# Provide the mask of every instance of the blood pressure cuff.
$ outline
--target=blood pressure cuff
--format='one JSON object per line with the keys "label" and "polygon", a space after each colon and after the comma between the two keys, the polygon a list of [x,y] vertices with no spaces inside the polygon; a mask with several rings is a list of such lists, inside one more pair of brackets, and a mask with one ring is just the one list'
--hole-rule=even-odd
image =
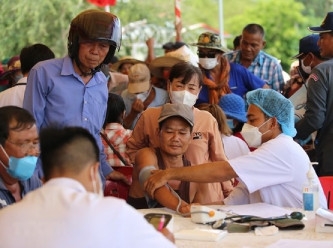
{"label": "blood pressure cuff", "polygon": [[150,176],[151,175],[151,171],[156,170],[157,170],[155,166],[151,165],[147,166],[140,170],[139,177],[139,181],[142,188],[143,190],[144,188],[144,184]]}
{"label": "blood pressure cuff", "polygon": [[[141,188],[144,189],[144,184],[150,176],[151,175],[151,171],[156,170],[158,169],[152,165],[148,166],[147,166],[142,169],[139,174],[139,180]],[[145,198],[147,202],[147,204],[149,208],[153,208],[157,207],[158,203],[158,202],[150,198],[149,197],[146,193],[145,195]]]}

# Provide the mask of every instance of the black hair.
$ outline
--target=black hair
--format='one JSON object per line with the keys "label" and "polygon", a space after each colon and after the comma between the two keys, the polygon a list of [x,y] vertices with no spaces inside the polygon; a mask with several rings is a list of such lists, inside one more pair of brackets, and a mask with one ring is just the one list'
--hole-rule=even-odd
{"label": "black hair", "polygon": [[99,161],[99,149],[95,139],[89,131],[81,127],[64,127],[50,126],[50,127],[42,129],[40,133],[40,145],[42,166],[45,178],[45,180],[49,180],[51,178],[54,171],[61,172],[66,172],[79,173],[88,165],[86,164],[91,162],[94,163]]}
{"label": "black hair", "polygon": [[233,41],[233,48],[234,50],[238,47],[240,46],[241,35],[239,35],[235,37]]}
{"label": "black hair", "polygon": [[118,95],[113,93],[109,93],[108,98],[106,116],[105,121],[103,127],[104,129],[107,123],[122,123],[122,117],[123,113],[125,110],[125,105],[124,101],[122,97]]}
{"label": "black hair", "polygon": [[43,44],[38,43],[30,46],[23,47],[20,53],[21,70],[23,74],[28,73],[34,65],[41,61],[42,61],[50,59],[55,58],[55,54],[53,52],[50,48]]}
{"label": "black hair", "polygon": [[243,33],[244,31],[251,34],[255,34],[259,33],[262,37],[264,40],[265,36],[265,32],[264,29],[261,25],[254,23],[253,23],[246,25],[243,29]]}
{"label": "black hair", "polygon": [[[25,109],[15,106],[3,106],[5,107],[0,107],[0,145],[4,145],[5,141],[8,139],[10,130],[20,131],[22,130],[31,128],[35,123],[35,119],[34,118],[30,113],[30,112]],[[11,127],[10,126],[11,123],[16,123],[16,125]]]}
{"label": "black hair", "polygon": [[188,62],[180,62],[171,67],[169,77],[170,82],[172,82],[173,79],[183,77],[183,79],[181,83],[185,85],[186,84],[191,80],[194,75],[197,75],[198,77],[199,83],[199,87],[201,87],[203,83],[203,80],[202,73],[199,67],[195,67],[195,66]]}

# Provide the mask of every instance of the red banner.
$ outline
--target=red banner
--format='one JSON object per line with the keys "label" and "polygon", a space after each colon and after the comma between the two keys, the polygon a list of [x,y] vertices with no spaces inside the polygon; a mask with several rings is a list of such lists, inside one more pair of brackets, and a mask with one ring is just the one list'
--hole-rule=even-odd
{"label": "red banner", "polygon": [[116,0],[86,0],[89,2],[95,5],[100,7],[111,6],[115,6],[116,4]]}

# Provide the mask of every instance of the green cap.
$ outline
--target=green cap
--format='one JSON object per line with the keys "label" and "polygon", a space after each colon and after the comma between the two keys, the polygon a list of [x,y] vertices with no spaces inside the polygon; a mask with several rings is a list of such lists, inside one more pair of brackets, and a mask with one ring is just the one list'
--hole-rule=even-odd
{"label": "green cap", "polygon": [[212,33],[208,32],[205,32],[200,35],[198,39],[198,43],[192,43],[191,45],[200,47],[205,48],[214,49],[219,50],[225,52],[229,52],[229,49],[226,48],[221,45],[221,39],[219,35],[217,34]]}

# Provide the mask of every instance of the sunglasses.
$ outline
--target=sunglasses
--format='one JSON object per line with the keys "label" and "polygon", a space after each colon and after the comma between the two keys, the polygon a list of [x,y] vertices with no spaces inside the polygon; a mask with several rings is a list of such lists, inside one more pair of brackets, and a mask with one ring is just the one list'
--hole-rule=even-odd
{"label": "sunglasses", "polygon": [[214,52],[209,52],[205,53],[203,52],[199,52],[197,53],[199,58],[206,58],[204,57],[211,58],[215,58],[216,53]]}

